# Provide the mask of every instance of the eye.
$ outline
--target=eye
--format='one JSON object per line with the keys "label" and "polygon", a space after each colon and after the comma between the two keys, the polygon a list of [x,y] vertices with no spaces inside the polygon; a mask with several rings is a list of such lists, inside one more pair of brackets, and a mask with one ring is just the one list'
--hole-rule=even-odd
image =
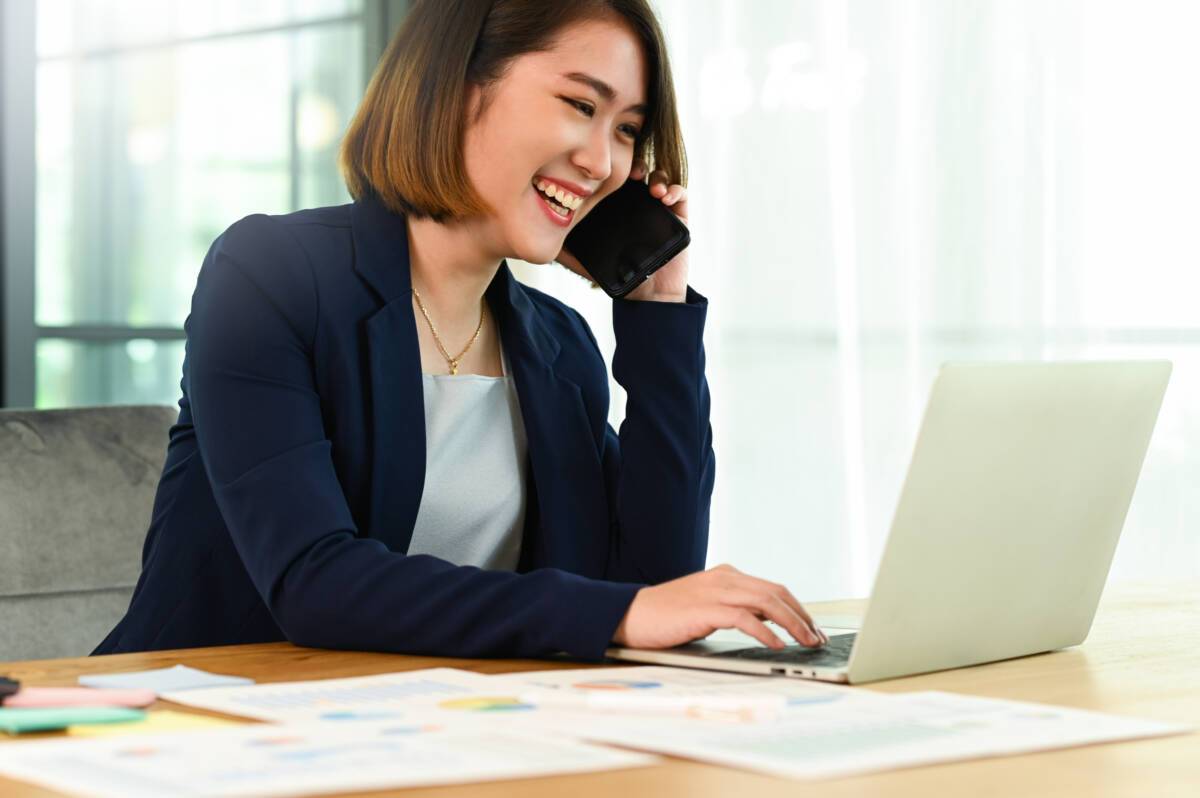
{"label": "eye", "polygon": [[[566,97],[560,97],[564,102],[580,111],[583,115],[589,118],[593,117],[595,113],[594,107],[585,102]],[[625,135],[632,140],[636,140],[640,134],[640,129],[635,125],[623,125],[619,129]]]}
{"label": "eye", "polygon": [[584,102],[564,97],[563,100],[568,104],[574,107],[586,116],[590,118],[594,115],[594,108],[590,105]]}

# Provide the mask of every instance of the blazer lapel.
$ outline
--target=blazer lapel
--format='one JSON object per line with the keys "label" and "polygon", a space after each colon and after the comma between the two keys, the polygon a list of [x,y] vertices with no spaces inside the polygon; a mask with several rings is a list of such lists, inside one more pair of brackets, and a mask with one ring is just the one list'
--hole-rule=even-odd
{"label": "blazer lapel", "polygon": [[366,321],[366,340],[370,381],[371,431],[371,487],[367,535],[385,543],[392,551],[407,551],[425,483],[426,439],[421,361],[411,297],[411,279],[407,233],[404,217],[390,212],[374,198],[364,198],[352,206],[352,221],[355,250],[354,268],[379,296],[384,305]]}
{"label": "blazer lapel", "polygon": [[[537,507],[528,509],[522,562],[532,567],[552,565],[586,575],[600,576],[605,565],[607,534],[588,534],[577,526],[581,523],[607,523],[608,513],[599,458],[579,386],[553,369],[562,345],[547,328],[539,312],[504,261],[486,292],[514,378],[527,438],[532,480],[529,493]],[[356,271],[372,286],[384,304],[366,323],[373,429],[371,491],[368,535],[386,543],[394,551],[407,551],[424,489],[426,454],[423,384],[415,318],[411,298],[411,277],[405,217],[392,213],[372,197],[355,202],[352,211]]]}
{"label": "blazer lapel", "polygon": [[554,367],[562,345],[548,330],[538,310],[504,262],[488,291],[489,303],[497,317],[514,376],[526,434],[532,479],[528,492],[536,506],[527,509],[527,517],[534,522],[526,525],[522,566],[529,569],[550,565],[588,576],[601,576],[607,554],[607,529],[596,535],[582,525],[596,523],[607,525],[608,513],[597,445],[592,436],[579,385],[557,372]]}

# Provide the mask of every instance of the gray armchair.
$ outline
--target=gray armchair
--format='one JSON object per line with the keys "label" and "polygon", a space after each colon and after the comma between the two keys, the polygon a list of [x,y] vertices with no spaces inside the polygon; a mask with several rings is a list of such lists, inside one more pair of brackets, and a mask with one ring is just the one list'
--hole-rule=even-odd
{"label": "gray armchair", "polygon": [[136,406],[43,410],[0,410],[0,613],[0,661],[87,655],[124,614],[140,571],[141,548],[165,454],[169,430],[178,413],[174,407]]}

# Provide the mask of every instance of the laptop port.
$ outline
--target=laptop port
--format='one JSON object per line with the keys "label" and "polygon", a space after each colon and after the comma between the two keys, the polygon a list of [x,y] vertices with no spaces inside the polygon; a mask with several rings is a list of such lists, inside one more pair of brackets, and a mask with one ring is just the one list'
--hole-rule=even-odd
{"label": "laptop port", "polygon": [[786,675],[786,668],[778,667],[772,667],[771,672],[774,676],[775,674],[782,675]]}

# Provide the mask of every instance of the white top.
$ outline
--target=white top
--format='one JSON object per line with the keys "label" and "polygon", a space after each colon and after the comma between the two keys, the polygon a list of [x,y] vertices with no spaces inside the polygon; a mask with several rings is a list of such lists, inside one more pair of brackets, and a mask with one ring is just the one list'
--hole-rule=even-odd
{"label": "white top", "polygon": [[527,443],[515,386],[501,345],[502,377],[423,374],[426,439],[426,471],[424,488],[408,553],[432,555],[459,565],[472,565],[491,570],[515,570],[519,559],[526,505],[525,467]]}

